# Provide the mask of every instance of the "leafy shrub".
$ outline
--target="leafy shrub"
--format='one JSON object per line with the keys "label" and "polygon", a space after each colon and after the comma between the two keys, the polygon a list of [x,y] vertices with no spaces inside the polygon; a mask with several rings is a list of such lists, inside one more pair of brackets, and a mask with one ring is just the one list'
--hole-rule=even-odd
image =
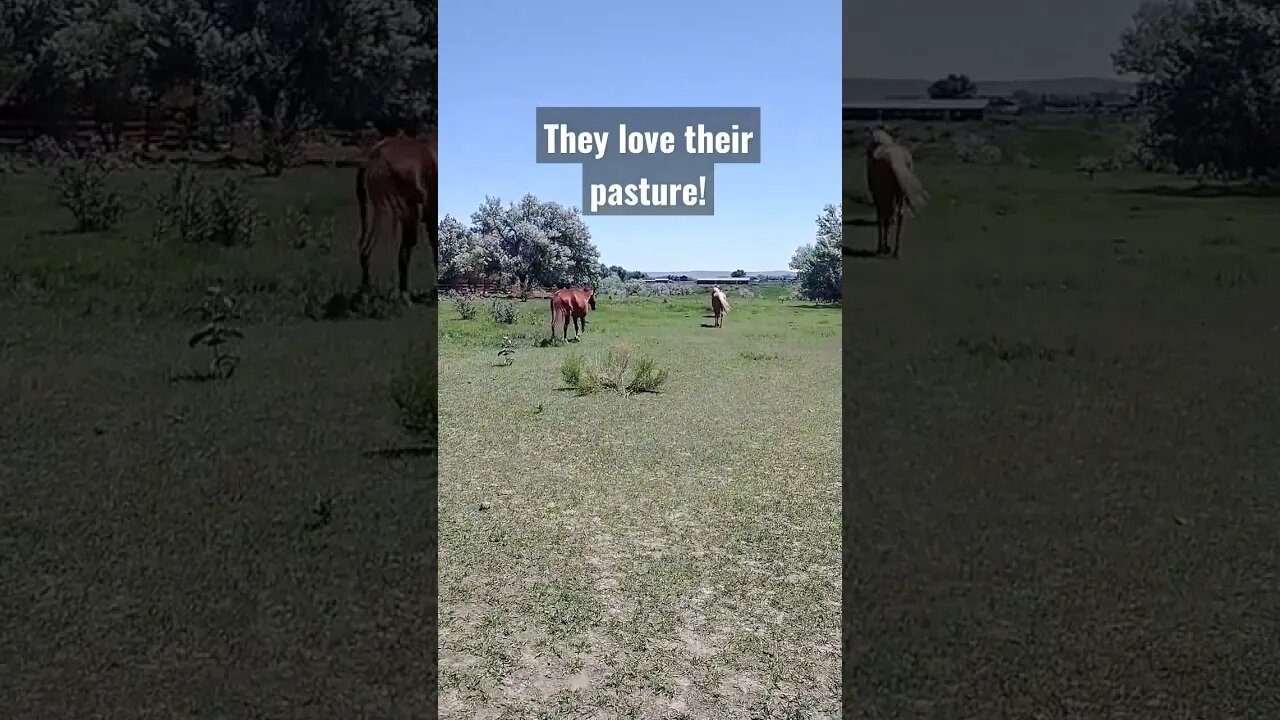
{"label": "leafy shrub", "polygon": [[208,182],[190,165],[180,165],[172,173],[168,195],[162,195],[157,203],[160,214],[154,233],[158,239],[174,235],[184,242],[195,244],[212,244],[226,247],[252,244],[259,220],[255,204],[245,191],[243,179],[232,176],[216,184]]}
{"label": "leafy shrub", "polygon": [[207,289],[204,301],[192,310],[200,314],[204,323],[203,327],[191,335],[187,345],[193,349],[196,345],[203,345],[211,349],[213,355],[208,376],[225,379],[231,377],[238,366],[240,360],[239,356],[226,350],[225,346],[236,340],[243,338],[243,334],[237,329],[228,325],[229,321],[240,317],[235,299],[230,295],[226,294],[221,286],[212,286]]}
{"label": "leafy shrub", "polygon": [[77,232],[107,231],[118,223],[125,209],[121,195],[110,187],[110,178],[121,166],[120,159],[107,152],[99,143],[92,145],[79,154],[62,147],[46,136],[42,136],[36,142],[33,154],[39,166],[56,168],[53,184],[58,194],[59,204],[69,210],[75,219]]}
{"label": "leafy shrub", "polygon": [[1087,156],[1079,159],[1076,164],[1075,170],[1085,175],[1091,180],[1095,177],[1097,173],[1102,172],[1108,169],[1108,163],[1101,158],[1094,156]]}
{"label": "leafy shrub", "polygon": [[335,231],[335,221],[332,215],[321,219],[316,216],[310,195],[306,195],[300,205],[287,207],[278,227],[277,236],[284,243],[296,249],[304,249],[310,247],[321,249],[327,249],[333,246]]}
{"label": "leafy shrub", "polygon": [[88,155],[69,161],[58,169],[54,182],[59,196],[59,203],[71,212],[76,222],[77,232],[108,231],[118,223],[124,212],[124,204],[120,195],[109,187],[108,180],[113,170],[108,159],[97,155]]}
{"label": "leafy shrub", "polygon": [[303,159],[302,145],[303,135],[296,131],[287,131],[277,126],[271,130],[255,132],[257,149],[265,174],[269,176],[279,176],[287,168],[297,166]]}
{"label": "leafy shrub", "polygon": [[563,381],[570,388],[576,390],[579,395],[585,395],[593,393],[600,388],[600,380],[599,375],[589,368],[581,355],[573,354],[563,361],[560,370]]}
{"label": "leafy shrub", "polygon": [[510,366],[513,362],[516,346],[516,342],[509,336],[503,336],[497,353],[499,357],[504,359],[505,366]]}
{"label": "leafy shrub", "polygon": [[518,316],[518,310],[515,304],[509,301],[496,299],[491,303],[490,310],[490,315],[491,319],[500,324],[513,324],[516,320]]}
{"label": "leafy shrub", "polygon": [[668,369],[660,368],[652,358],[641,357],[636,360],[635,369],[630,381],[626,385],[626,394],[650,392],[658,392],[668,379]]}
{"label": "leafy shrub", "polygon": [[454,297],[454,306],[461,320],[472,320],[478,313],[478,308],[476,302],[466,295],[459,294]]}
{"label": "leafy shrub", "polygon": [[648,392],[658,392],[668,379],[669,374],[667,369],[659,367],[653,359],[644,356],[633,358],[628,344],[621,344],[606,351],[603,357],[591,364],[576,354],[565,359],[560,368],[561,376],[568,387],[574,389],[578,395],[589,395],[602,389],[614,391],[624,396]]}
{"label": "leafy shrub", "polygon": [[68,151],[53,138],[47,135],[41,135],[29,146],[28,153],[31,161],[36,167],[45,168],[55,168],[68,157]]}
{"label": "leafy shrub", "polygon": [[400,366],[393,374],[390,385],[391,398],[398,412],[399,421],[404,429],[423,438],[428,445],[434,446],[437,436],[438,392],[437,385],[437,362],[433,348],[434,342],[424,342],[413,346],[403,354]]}
{"label": "leafy shrub", "polygon": [[651,283],[646,283],[634,280],[623,281],[614,276],[610,276],[603,279],[597,288],[597,295],[601,297],[619,298],[636,297],[655,297],[682,296],[696,294],[703,291],[693,286]]}
{"label": "leafy shrub", "polygon": [[955,137],[953,141],[954,151],[957,159],[966,164],[973,164],[992,165],[1000,163],[1004,157],[1000,148],[979,135],[974,133],[967,133]]}

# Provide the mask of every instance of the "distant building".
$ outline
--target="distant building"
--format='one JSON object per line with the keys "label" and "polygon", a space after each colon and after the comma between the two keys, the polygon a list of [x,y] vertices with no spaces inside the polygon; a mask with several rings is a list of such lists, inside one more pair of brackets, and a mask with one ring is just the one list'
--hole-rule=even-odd
{"label": "distant building", "polygon": [[941,99],[886,99],[879,100],[844,102],[843,107],[843,121],[876,122],[890,120],[931,120],[950,121],[983,120],[991,106],[991,100],[987,98]]}
{"label": "distant building", "polygon": [[755,278],[741,277],[728,277],[724,278],[701,278],[696,280],[696,285],[743,285],[750,284]]}

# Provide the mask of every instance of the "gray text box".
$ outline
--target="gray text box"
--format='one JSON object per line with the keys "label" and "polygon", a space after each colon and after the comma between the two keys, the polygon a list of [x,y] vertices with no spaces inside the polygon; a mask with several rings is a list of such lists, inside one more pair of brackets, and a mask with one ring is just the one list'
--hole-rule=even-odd
{"label": "gray text box", "polygon": [[[715,163],[760,163],[760,108],[705,108],[600,108],[538,107],[536,159],[538,163],[579,163],[583,165],[583,214],[592,215],[714,215],[713,178]],[[592,185],[627,186],[638,201],[641,181],[653,185],[689,184],[700,188],[698,205],[683,205],[684,193],[676,193],[677,205],[606,205],[592,209]],[[653,200],[672,194],[651,186]],[[620,135],[625,125],[626,137]]]}

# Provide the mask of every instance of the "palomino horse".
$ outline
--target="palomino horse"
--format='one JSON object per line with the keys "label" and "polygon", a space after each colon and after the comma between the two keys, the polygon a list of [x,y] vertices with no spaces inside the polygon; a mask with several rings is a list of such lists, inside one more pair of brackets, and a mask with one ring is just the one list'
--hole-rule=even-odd
{"label": "palomino horse", "polygon": [[[362,292],[370,289],[370,261],[384,221],[388,218],[399,225],[401,236],[398,257],[398,289],[405,300],[409,300],[408,273],[411,256],[418,239],[419,224],[425,225],[433,256],[433,262],[438,262],[438,225],[437,221],[438,189],[437,138],[433,135],[422,139],[404,136],[389,137],[378,142],[369,151],[356,176],[356,193],[359,206],[361,229],[359,252]],[[368,205],[373,209],[372,219],[368,215]]]}
{"label": "palomino horse", "polygon": [[914,172],[912,156],[908,150],[895,142],[887,132],[877,129],[871,131],[871,140],[866,153],[866,169],[868,186],[876,209],[877,219],[877,254],[889,253],[889,228],[896,225],[895,238],[892,254],[896,258],[899,254],[904,212],[904,207],[914,213],[921,209],[929,197]]}
{"label": "palomino horse", "polygon": [[576,338],[585,331],[588,308],[592,310],[596,310],[595,291],[590,289],[564,288],[554,291],[550,301],[551,315],[551,335],[554,340],[556,336],[556,324],[557,318],[563,318],[563,338],[567,341],[567,333],[570,319],[572,319]]}
{"label": "palomino horse", "polygon": [[727,314],[730,310],[730,306],[724,292],[717,286],[712,288],[711,299],[711,303],[714,316],[714,325],[717,327],[723,327],[723,316]]}

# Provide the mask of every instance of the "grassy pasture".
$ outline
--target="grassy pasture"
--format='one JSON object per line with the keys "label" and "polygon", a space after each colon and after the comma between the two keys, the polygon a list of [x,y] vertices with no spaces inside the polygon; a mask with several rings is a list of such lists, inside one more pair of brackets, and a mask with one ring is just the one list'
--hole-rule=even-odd
{"label": "grassy pasture", "polygon": [[[776,288],[751,299],[733,297],[724,328],[713,328],[707,295],[602,299],[580,341],[545,348],[538,343],[550,335],[547,300],[524,302],[513,324],[495,323],[483,307],[475,318],[463,321],[449,300],[439,305],[441,446],[440,487],[441,717],[798,718],[835,717],[838,711],[838,542],[840,310],[782,300]],[[558,368],[572,354],[591,360],[622,342],[671,371],[662,392],[624,396],[606,391],[582,397],[565,388]],[[507,367],[497,354],[503,335],[519,346]]]}
{"label": "grassy pasture", "polygon": [[[1271,671],[1280,657],[1276,619],[1280,449],[1280,364],[1280,202],[1263,191],[1201,187],[1180,179],[1143,172],[1104,172],[1092,180],[1070,171],[1077,156],[1108,156],[1122,131],[1060,122],[1001,129],[972,128],[1017,151],[1018,159],[991,167],[964,165],[949,157],[945,141],[917,147],[917,170],[933,199],[916,220],[908,220],[899,261],[862,256],[875,246],[874,212],[864,201],[861,135],[845,135],[846,338],[843,381],[845,429],[847,665],[853,676],[852,717],[1272,717],[1279,713]],[[901,127],[904,136],[936,140],[940,128]]]}
{"label": "grassy pasture", "polygon": [[[0,179],[0,481],[1,668],[0,717],[212,718],[217,717],[424,717],[434,705],[430,593],[434,580],[425,559],[432,543],[426,511],[433,499],[434,460],[399,429],[386,385],[404,349],[435,336],[435,307],[413,309],[392,319],[319,322],[303,317],[310,300],[355,286],[355,212],[351,171],[303,168],[279,180],[249,179],[267,225],[251,248],[218,248],[151,242],[152,213],[138,208],[113,232],[77,234],[42,173],[30,172]],[[185,345],[199,321],[180,313],[216,281],[246,304],[240,367],[229,381],[175,382],[172,378],[207,366],[208,350]],[[335,219],[332,241],[295,249],[292,232],[279,227],[286,209],[310,193],[318,219]],[[167,182],[158,170],[131,170],[117,180],[133,201]],[[421,256],[414,275],[422,289],[431,261]],[[379,274],[384,287],[394,286],[393,259]]]}

